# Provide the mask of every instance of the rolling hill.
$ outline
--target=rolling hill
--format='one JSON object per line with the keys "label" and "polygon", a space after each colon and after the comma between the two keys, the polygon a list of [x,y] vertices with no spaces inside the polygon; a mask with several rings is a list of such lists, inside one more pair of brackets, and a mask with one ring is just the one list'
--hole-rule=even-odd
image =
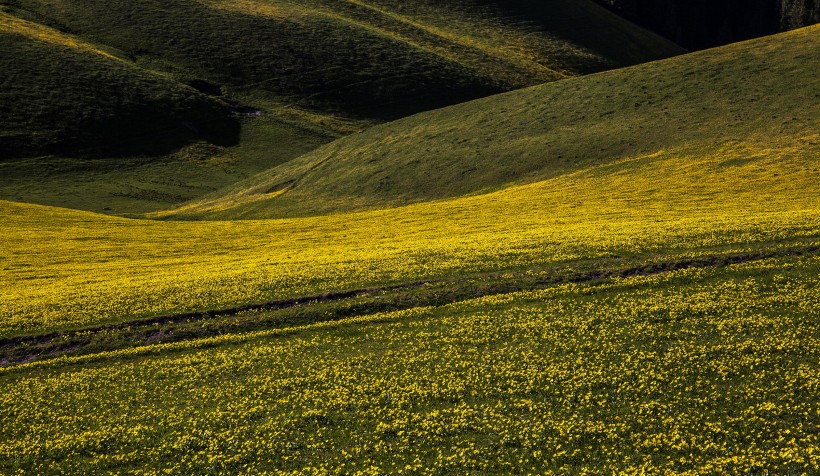
{"label": "rolling hill", "polygon": [[[621,19],[590,1],[551,0],[534,6],[527,2],[460,1],[444,3],[428,0],[413,2],[380,1],[276,0],[138,1],[3,0],[3,42],[2,97],[4,146],[1,163],[0,198],[119,214],[160,210],[200,196],[287,161],[339,137],[400,116],[506,90],[678,54],[682,49]],[[21,25],[37,34],[20,35]],[[34,114],[19,104],[40,108]]]}
{"label": "rolling hill", "polygon": [[816,158],[820,80],[815,73],[820,67],[820,28],[810,27],[797,31],[620,70],[533,87],[403,119],[343,139],[162,216],[187,218],[253,218],[314,215],[349,210],[391,206],[495,190],[512,184],[539,181],[624,164],[641,157],[673,164],[687,157],[730,157],[732,161],[757,161],[778,150],[791,150],[803,157]]}
{"label": "rolling hill", "polygon": [[681,51],[670,43],[627,22],[589,1],[550,0],[537,7],[527,7],[528,2],[462,1],[443,3],[429,0],[402,2],[387,0],[208,0],[200,1],[172,0],[159,4],[149,0],[125,1],[101,1],[5,0],[19,13],[55,27],[119,49],[138,65],[175,74],[184,82],[207,81],[234,91],[265,92],[283,102],[318,111],[349,116],[388,119],[510,89],[668,56]]}
{"label": "rolling hill", "polygon": [[252,122],[235,114],[233,105],[203,94],[163,73],[152,72],[122,58],[122,53],[0,11],[0,156],[0,196],[9,199],[115,213],[149,211],[192,198],[306,152],[338,136],[320,128],[306,128],[298,122],[263,118]]}
{"label": "rolling hill", "polygon": [[[222,221],[165,221],[116,217],[65,208],[0,201],[4,237],[0,261],[0,472],[47,474],[150,473],[305,474],[811,474],[820,471],[820,167],[816,65],[818,27],[616,72],[555,83],[404,119],[337,141],[287,167],[295,181],[282,187],[270,172],[250,191],[189,208],[188,216],[314,215],[289,218]],[[368,167],[391,167],[393,192],[377,188],[379,175]],[[335,189],[313,174],[310,167],[334,178]],[[300,207],[286,198],[297,191],[307,201]]]}

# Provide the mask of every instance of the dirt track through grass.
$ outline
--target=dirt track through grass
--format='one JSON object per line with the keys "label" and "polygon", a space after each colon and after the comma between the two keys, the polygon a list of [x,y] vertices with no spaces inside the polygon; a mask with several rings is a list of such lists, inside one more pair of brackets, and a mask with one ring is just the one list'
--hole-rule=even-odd
{"label": "dirt track through grass", "polygon": [[814,256],[820,254],[820,246],[796,246],[790,248],[650,262],[634,266],[614,266],[578,272],[566,272],[522,270],[514,272],[484,273],[451,280],[411,282],[390,286],[355,289],[219,309],[159,316],[115,324],[89,327],[73,330],[0,339],[0,367],[71,354],[85,354],[144,345],[193,339],[228,333],[236,333],[338,320],[355,316],[425,306],[439,306],[474,298],[549,287],[569,283],[594,283],[610,279],[653,275],[691,268],[721,268],[738,264],[774,258]]}

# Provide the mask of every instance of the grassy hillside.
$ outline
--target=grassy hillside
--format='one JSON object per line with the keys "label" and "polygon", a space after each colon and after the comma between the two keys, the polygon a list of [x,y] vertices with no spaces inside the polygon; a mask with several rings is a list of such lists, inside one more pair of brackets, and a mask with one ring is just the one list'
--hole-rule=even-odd
{"label": "grassy hillside", "polygon": [[0,144],[0,160],[18,156],[65,152],[88,155],[132,155],[165,153],[199,139],[222,145],[234,145],[239,139],[239,125],[226,106],[168,78],[142,70],[91,44],[40,25],[22,20],[0,11]]}
{"label": "grassy hillside", "polygon": [[792,144],[760,143],[753,148],[728,148],[715,155],[646,155],[484,195],[383,210],[296,219],[224,222],[158,222],[109,218],[93,214],[4,202],[1,216],[7,228],[0,277],[4,305],[0,309],[0,335],[120,321],[138,317],[255,302],[410,281],[443,279],[464,273],[549,266],[611,257],[630,258],[708,252],[713,249],[741,251],[750,246],[774,246],[781,240],[816,240],[819,214],[816,191],[820,180],[820,154],[805,152],[819,139],[816,132]]}
{"label": "grassy hillside", "polygon": [[317,214],[362,208],[382,207],[498,189],[511,183],[524,183],[607,167],[632,169],[630,159],[640,158],[677,165],[692,157],[726,158],[713,166],[719,170],[780,155],[779,149],[805,159],[818,157],[817,129],[820,110],[820,78],[815,74],[820,56],[820,26],[802,30],[617,71],[543,85],[419,115],[384,125],[343,139],[171,213],[174,217],[253,218]]}
{"label": "grassy hillside", "polygon": [[345,123],[308,125],[299,113],[283,111],[278,117],[239,118],[224,101],[208,97],[166,75],[151,72],[121,58],[118,52],[25,20],[0,12],[0,196],[7,199],[114,213],[152,211],[202,195],[304,153],[339,136],[339,131],[351,128]]}
{"label": "grassy hillside", "polygon": [[[150,212],[175,206],[297,157],[338,137],[365,129],[380,121],[505,90],[676,54],[679,48],[624,21],[588,1],[553,0],[533,7],[524,2],[459,1],[444,3],[428,0],[410,2],[310,0],[102,1],[1,0],[3,33],[0,107],[3,111],[0,198],[117,214]],[[251,117],[225,117],[224,103],[235,111],[255,112]],[[193,106],[202,103],[220,108],[214,118]],[[229,121],[212,137],[208,122]],[[217,97],[207,102],[189,86]],[[237,120],[242,128],[237,146],[223,147],[237,140]],[[180,147],[205,134],[207,140]],[[32,34],[20,35],[21,24]],[[60,41],[42,41],[40,34]]]}
{"label": "grassy hillside", "polygon": [[[631,151],[567,164],[561,173],[536,170],[527,182],[484,193],[387,208],[298,218],[200,222],[127,219],[61,208],[0,201],[5,240],[0,257],[0,472],[47,474],[121,472],[323,474],[652,474],[810,474],[820,471],[819,381],[820,161],[818,130],[801,123],[812,96],[799,103],[786,88],[767,83],[770,68],[799,92],[804,86],[793,48],[812,55],[814,29],[770,40],[725,50],[687,58],[696,76],[759,70],[762,107],[747,99],[737,111],[722,103],[714,107],[745,115],[744,125],[714,115],[712,126],[734,132],[712,143],[704,125],[664,137],[645,127],[646,146],[633,145]],[[671,93],[666,102],[701,114],[706,81]],[[658,93],[655,81],[668,81],[669,63],[656,63],[658,77],[644,70],[645,90]],[[608,135],[604,124],[575,129],[580,141]],[[533,135],[528,150],[539,155],[550,137]],[[595,103],[597,93],[579,89],[574,104]],[[523,147],[504,130],[507,148]],[[765,93],[784,95],[778,105],[763,97]],[[494,122],[502,109],[490,109],[484,119]],[[511,125],[522,119],[509,109]],[[457,108],[434,113],[448,118]]]}
{"label": "grassy hillside", "polygon": [[517,1],[503,7],[491,1],[462,1],[442,3],[432,0],[401,2],[386,0],[206,0],[202,1],[172,0],[159,4],[149,0],[88,1],[4,0],[20,14],[120,49],[137,64],[175,74],[183,81],[206,80],[236,91],[263,91],[284,102],[324,112],[375,118],[392,118],[509,89],[676,54],[679,48],[622,20],[589,1],[552,0],[538,9],[517,7]]}

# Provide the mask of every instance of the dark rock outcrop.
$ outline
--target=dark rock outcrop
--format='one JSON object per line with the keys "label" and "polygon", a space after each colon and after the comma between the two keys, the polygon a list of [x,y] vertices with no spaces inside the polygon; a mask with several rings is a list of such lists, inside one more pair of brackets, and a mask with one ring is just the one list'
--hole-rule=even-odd
{"label": "dark rock outcrop", "polygon": [[820,0],[598,0],[620,14],[676,42],[685,48],[692,50],[697,50],[749,39],[805,26],[820,22]]}

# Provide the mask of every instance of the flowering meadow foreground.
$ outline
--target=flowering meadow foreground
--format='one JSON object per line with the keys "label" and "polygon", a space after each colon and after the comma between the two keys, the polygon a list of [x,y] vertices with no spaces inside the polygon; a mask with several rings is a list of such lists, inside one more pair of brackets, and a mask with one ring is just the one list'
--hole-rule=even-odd
{"label": "flowering meadow foreground", "polygon": [[[808,137],[773,145],[750,160],[742,148],[701,157],[655,154],[488,194],[398,208],[309,218],[229,222],[165,222],[123,219],[55,208],[0,202],[8,233],[2,251],[0,345],[0,472],[47,474],[125,472],[136,474],[601,474],[816,474],[820,469],[820,229],[815,139]],[[240,305],[300,297],[312,298],[249,309]],[[193,310],[224,310],[220,313],[179,314]]]}
{"label": "flowering meadow foreground", "polygon": [[376,314],[342,321],[65,358],[13,367],[1,373],[0,463],[4,471],[49,474],[127,471],[139,474],[537,474],[815,474],[820,470],[818,357],[820,353],[820,257],[766,260],[718,270],[690,269],[655,276],[620,279],[596,285],[567,284],[544,290],[491,296],[447,305]]}

